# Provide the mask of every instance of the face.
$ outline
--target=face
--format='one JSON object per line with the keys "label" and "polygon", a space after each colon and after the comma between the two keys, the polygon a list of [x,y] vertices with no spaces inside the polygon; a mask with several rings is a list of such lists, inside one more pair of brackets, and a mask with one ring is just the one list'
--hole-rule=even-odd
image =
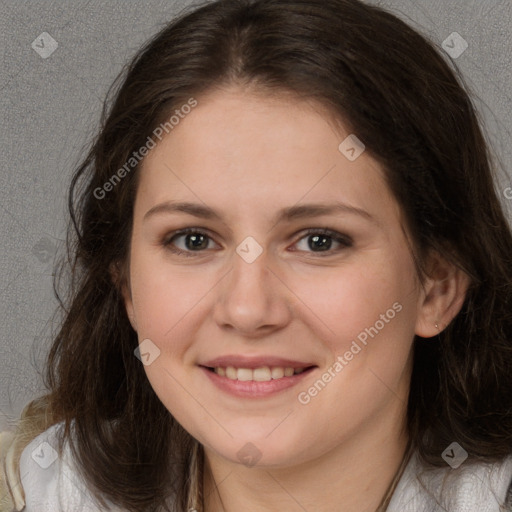
{"label": "face", "polygon": [[311,460],[381,425],[389,424],[404,413],[410,375],[412,341],[422,316],[422,299],[399,208],[384,181],[382,168],[365,151],[352,162],[339,146],[351,133],[335,128],[318,105],[288,98],[266,97],[230,88],[198,98],[198,105],[145,157],[136,198],[129,267],[130,282],[125,297],[128,313],[147,359],[144,369],[156,394],[173,416],[212,453],[239,464],[252,458],[262,465],[285,466]]}

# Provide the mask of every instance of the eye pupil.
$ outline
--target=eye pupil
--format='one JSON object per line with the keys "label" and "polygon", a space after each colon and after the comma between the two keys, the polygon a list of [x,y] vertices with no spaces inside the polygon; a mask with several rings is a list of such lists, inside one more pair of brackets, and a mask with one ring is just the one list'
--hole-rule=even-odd
{"label": "eye pupil", "polygon": [[[330,249],[332,244],[332,240],[330,236],[320,235],[311,235],[310,240],[309,247],[312,249],[318,248],[322,250],[328,250]],[[312,245],[314,244],[318,244],[316,246]]]}
{"label": "eye pupil", "polygon": [[[186,244],[187,248],[206,248],[208,244],[207,238],[203,235],[201,234],[188,234],[186,237]],[[188,244],[188,242],[191,242],[191,245]]]}

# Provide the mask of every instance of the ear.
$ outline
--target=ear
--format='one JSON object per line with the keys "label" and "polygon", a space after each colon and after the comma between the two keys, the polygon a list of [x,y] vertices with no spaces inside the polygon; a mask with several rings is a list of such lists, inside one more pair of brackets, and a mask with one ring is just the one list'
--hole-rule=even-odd
{"label": "ear", "polygon": [[133,329],[137,332],[137,324],[134,310],[129,277],[121,268],[121,262],[117,261],[110,264],[109,270],[113,283],[119,290],[122,296],[128,318]]}
{"label": "ear", "polygon": [[415,330],[416,335],[426,338],[433,337],[446,328],[459,312],[464,302],[471,280],[465,272],[446,260],[437,251],[430,254],[430,268],[427,279],[418,304],[418,313]]}

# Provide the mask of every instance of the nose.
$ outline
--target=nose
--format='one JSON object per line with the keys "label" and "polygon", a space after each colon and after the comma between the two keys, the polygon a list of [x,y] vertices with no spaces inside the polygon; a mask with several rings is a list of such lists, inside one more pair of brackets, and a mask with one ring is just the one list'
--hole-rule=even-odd
{"label": "nose", "polygon": [[292,302],[293,294],[280,277],[277,270],[270,267],[270,259],[264,250],[254,261],[246,260],[235,252],[233,256],[233,265],[231,270],[219,284],[214,311],[214,319],[219,327],[225,330],[230,330],[248,338],[255,338],[280,329],[288,324],[292,316]]}

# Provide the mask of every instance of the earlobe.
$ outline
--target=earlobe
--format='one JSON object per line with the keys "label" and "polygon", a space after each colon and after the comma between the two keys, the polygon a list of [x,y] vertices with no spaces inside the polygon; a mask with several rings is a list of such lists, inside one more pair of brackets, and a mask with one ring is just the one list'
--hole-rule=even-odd
{"label": "earlobe", "polygon": [[130,292],[125,285],[123,287],[122,293],[126,311],[128,317],[133,329],[137,332],[137,324],[132,300]]}
{"label": "earlobe", "polygon": [[115,287],[117,287],[121,294],[127,315],[131,325],[134,330],[137,331],[137,324],[133,304],[129,280],[121,270],[119,262],[115,262],[110,265],[109,270]]}
{"label": "earlobe", "polygon": [[425,289],[420,298],[418,315],[416,323],[415,334],[425,338],[429,338],[437,335],[448,326],[459,312],[465,300],[471,280],[469,276],[462,270],[438,255],[435,258],[433,267],[425,284]]}

